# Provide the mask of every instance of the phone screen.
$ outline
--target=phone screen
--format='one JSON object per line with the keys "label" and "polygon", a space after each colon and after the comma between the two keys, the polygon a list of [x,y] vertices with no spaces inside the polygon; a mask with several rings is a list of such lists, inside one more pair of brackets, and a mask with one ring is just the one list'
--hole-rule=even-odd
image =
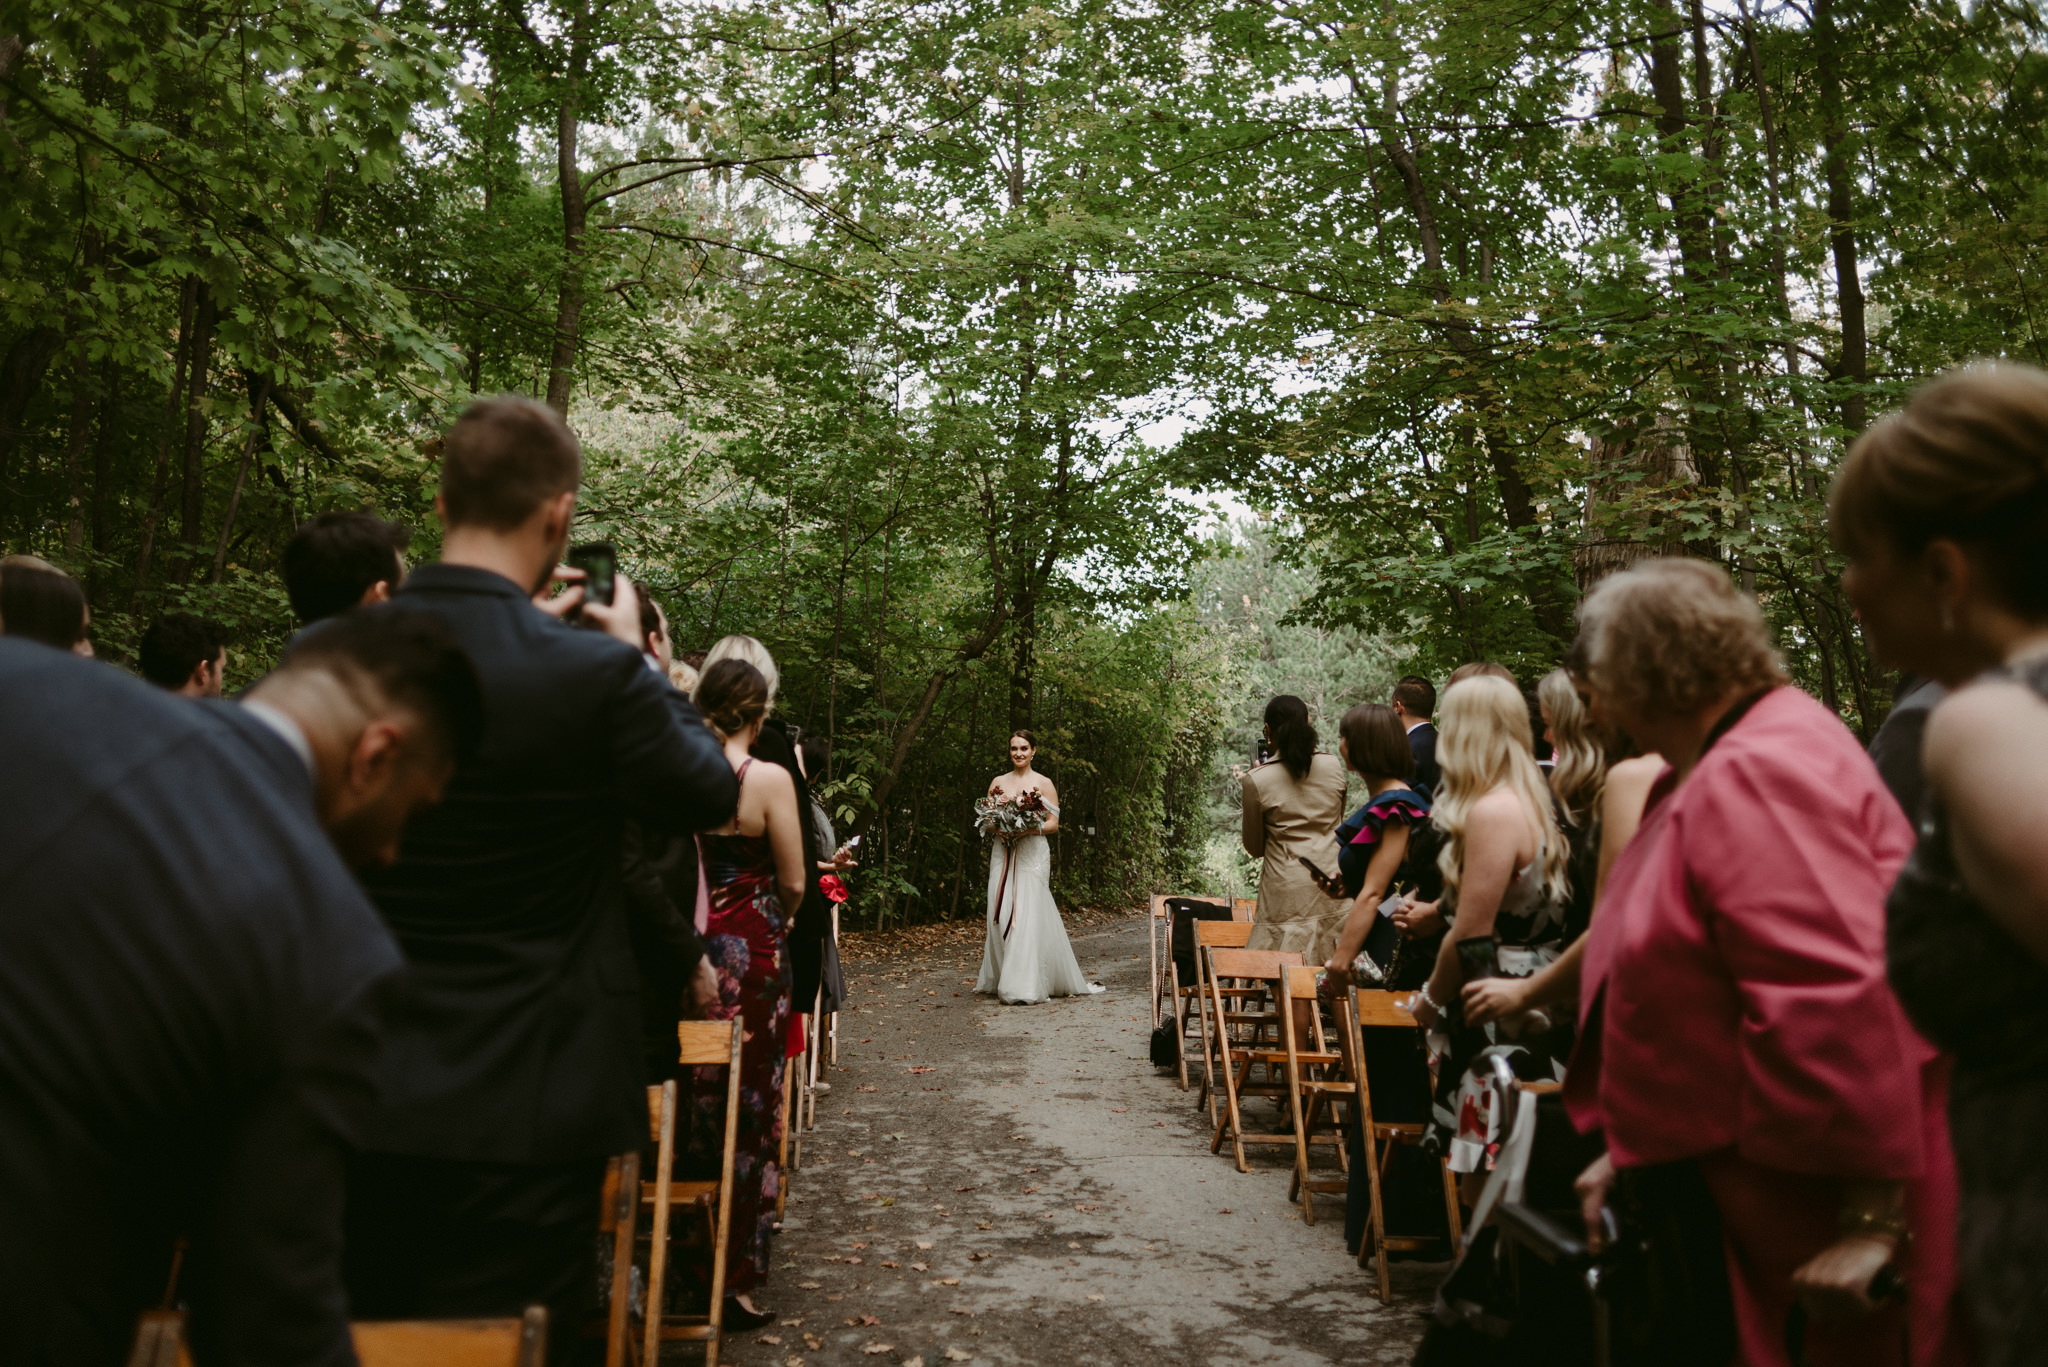
{"label": "phone screen", "polygon": [[609,543],[598,542],[580,545],[569,550],[568,561],[570,567],[585,571],[585,600],[609,606],[613,601],[615,581],[616,557],[614,549]]}

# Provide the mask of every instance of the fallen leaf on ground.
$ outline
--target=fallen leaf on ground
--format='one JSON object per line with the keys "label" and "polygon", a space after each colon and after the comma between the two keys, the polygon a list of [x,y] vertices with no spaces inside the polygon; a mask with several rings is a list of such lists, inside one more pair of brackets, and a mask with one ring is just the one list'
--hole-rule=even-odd
{"label": "fallen leaf on ground", "polygon": [[984,1221],[976,1221],[978,1230],[989,1230],[993,1228],[992,1222]]}
{"label": "fallen leaf on ground", "polygon": [[969,1192],[977,1189],[977,1187],[972,1185],[966,1186],[959,1186],[954,1189],[956,1193],[960,1193]]}
{"label": "fallen leaf on ground", "polygon": [[934,1071],[933,1067],[929,1066],[914,1066],[908,1069],[908,1072],[914,1074],[922,1074]]}
{"label": "fallen leaf on ground", "polygon": [[785,1367],[804,1367],[804,1359],[798,1356],[792,1356],[786,1359]]}
{"label": "fallen leaf on ground", "polygon": [[972,1354],[958,1347],[946,1349],[945,1357],[947,1361],[962,1362],[971,1360]]}
{"label": "fallen leaf on ground", "polygon": [[1040,1188],[1035,1184],[1026,1188],[1022,1194],[1028,1195],[1036,1193]]}
{"label": "fallen leaf on ground", "polygon": [[823,1347],[823,1340],[816,1335],[806,1332],[803,1336],[806,1346],[814,1351]]}
{"label": "fallen leaf on ground", "polygon": [[902,1367],[924,1367],[924,1361],[922,1355],[916,1355],[904,1360]]}
{"label": "fallen leaf on ground", "polygon": [[1091,1302],[1103,1302],[1107,1298],[1102,1294],[1089,1294],[1085,1298]]}
{"label": "fallen leaf on ground", "polygon": [[1067,1245],[1068,1248],[1072,1250],[1078,1250],[1084,1246],[1078,1242],[1070,1241]]}
{"label": "fallen leaf on ground", "polygon": [[811,1290],[816,1290],[821,1288],[822,1284],[815,1281],[805,1281],[799,1283],[800,1289]]}
{"label": "fallen leaf on ground", "polygon": [[895,1261],[885,1261],[880,1262],[879,1266],[886,1268],[897,1268],[901,1265]]}
{"label": "fallen leaf on ground", "polygon": [[857,1256],[849,1256],[844,1259],[844,1262],[850,1265],[858,1265],[862,1263],[863,1259]]}
{"label": "fallen leaf on ground", "polygon": [[869,1093],[875,1092],[878,1090],[875,1086],[869,1085],[864,1085],[857,1088],[858,1092]]}
{"label": "fallen leaf on ground", "polygon": [[945,1286],[958,1286],[962,1279],[958,1277],[945,1278],[937,1279],[934,1284]]}
{"label": "fallen leaf on ground", "polygon": [[1113,1108],[1112,1113],[1117,1114],[1123,1114],[1128,1113],[1128,1108]]}
{"label": "fallen leaf on ground", "polygon": [[[1090,1213],[1101,1209],[1100,1204],[1077,1204],[1074,1208],[1077,1212]],[[851,1259],[848,1261],[859,1261],[856,1259]]]}
{"label": "fallen leaf on ground", "polygon": [[780,1327],[796,1327],[801,1325],[803,1321],[802,1317],[795,1317],[780,1320],[778,1323]]}
{"label": "fallen leaf on ground", "polygon": [[863,1353],[869,1355],[877,1355],[893,1351],[893,1345],[879,1342],[870,1342],[862,1348]]}
{"label": "fallen leaf on ground", "polygon": [[855,1241],[850,1241],[849,1247],[856,1251],[861,1251],[866,1249],[870,1246],[867,1242]]}
{"label": "fallen leaf on ground", "polygon": [[919,1240],[914,1242],[917,1248],[927,1250],[933,1248],[933,1242],[928,1240]]}
{"label": "fallen leaf on ground", "polygon": [[754,1340],[758,1344],[772,1346],[781,1346],[782,1340],[780,1336],[769,1334],[761,1334]]}
{"label": "fallen leaf on ground", "polygon": [[911,1269],[921,1272],[929,1271],[928,1264],[920,1261],[911,1263]]}
{"label": "fallen leaf on ground", "polygon": [[1231,1214],[1234,1212],[1229,1208],[1224,1208],[1218,1211],[1221,1214]]}
{"label": "fallen leaf on ground", "polygon": [[985,1260],[993,1256],[986,1251],[978,1251],[970,1255],[970,1261],[978,1261]]}

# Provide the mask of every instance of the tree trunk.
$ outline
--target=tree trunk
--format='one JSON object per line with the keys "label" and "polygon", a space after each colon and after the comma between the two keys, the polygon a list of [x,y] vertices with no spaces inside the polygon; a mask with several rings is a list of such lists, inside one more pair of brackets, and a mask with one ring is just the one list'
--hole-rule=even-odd
{"label": "tree trunk", "polygon": [[883,774],[875,786],[867,809],[856,822],[854,834],[864,834],[886,808],[887,799],[898,781],[917,735],[930,716],[941,690],[966,664],[981,657],[997,639],[1010,614],[1008,605],[998,604],[981,631],[957,648],[953,659],[930,676],[920,700],[899,732]]}
{"label": "tree trunk", "polygon": [[195,275],[183,281],[179,305],[179,329],[174,364],[174,375],[156,448],[149,503],[145,512],[130,606],[130,613],[138,612],[141,596],[147,583],[156,534],[160,524],[168,487],[171,434],[185,386],[193,344],[194,318],[202,285]]}
{"label": "tree trunk", "polygon": [[86,527],[85,498],[85,450],[92,421],[92,383],[89,365],[81,347],[75,356],[72,401],[65,459],[67,512],[65,538],[66,552],[75,563],[84,546]]}
{"label": "tree trunk", "polygon": [[557,146],[558,182],[563,214],[563,261],[545,401],[565,417],[568,411],[580,338],[580,322],[585,300],[584,257],[588,194],[578,165],[578,146],[581,86],[585,63],[589,16],[587,7],[580,9],[572,22],[570,63],[557,109]]}
{"label": "tree trunk", "polygon": [[1867,338],[1864,294],[1861,286],[1855,233],[1854,166],[1856,149],[1844,116],[1839,41],[1833,0],[1816,0],[1813,13],[1816,60],[1823,127],[1822,135],[1831,249],[1834,261],[1841,331],[1841,351],[1835,374],[1855,387],[1841,399],[1842,423],[1852,435],[1861,431],[1867,420],[1866,400],[1861,388],[1867,380]]}
{"label": "tree trunk", "polygon": [[229,542],[250,467],[265,431],[269,381],[267,376],[254,381],[250,409],[250,428],[216,545],[209,582],[217,584],[222,580]]}
{"label": "tree trunk", "polygon": [[13,340],[0,362],[0,538],[4,538],[5,529],[13,510],[12,458],[28,411],[49,366],[62,346],[63,334],[58,328],[37,327]]}
{"label": "tree trunk", "polygon": [[187,395],[181,482],[180,537],[188,548],[201,544],[204,498],[204,455],[207,420],[206,402],[211,350],[217,310],[210,290],[202,284],[196,309],[190,379]]}

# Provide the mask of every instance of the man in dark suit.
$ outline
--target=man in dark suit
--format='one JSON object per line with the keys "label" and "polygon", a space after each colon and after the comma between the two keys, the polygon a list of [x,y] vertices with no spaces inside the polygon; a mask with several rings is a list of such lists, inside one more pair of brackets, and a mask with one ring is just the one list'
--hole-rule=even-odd
{"label": "man in dark suit", "polygon": [[[583,602],[580,586],[553,601],[554,613],[536,606],[566,547],[581,470],[580,446],[556,413],[526,399],[501,398],[472,404],[445,438],[438,509],[447,528],[441,562],[414,570],[394,600],[444,618],[476,663],[485,694],[486,731],[478,756],[458,771],[442,804],[408,830],[399,863],[367,884],[409,963],[390,1017],[380,1093],[351,1177],[346,1280],[357,1312],[367,1317],[503,1315],[546,1303],[556,1344],[567,1347],[590,1297],[604,1159],[646,1141],[646,1103],[641,1089],[638,986],[621,883],[620,835],[628,817],[657,832],[703,829],[729,820],[738,799],[734,773],[694,707],[642,659],[636,591],[621,575],[610,606]],[[557,613],[579,607],[586,630],[569,625]]]}
{"label": "man in dark suit", "polygon": [[190,1307],[189,1340],[200,1367],[336,1367],[353,1362],[340,1271],[345,1147],[373,1081],[378,989],[401,965],[394,942],[343,862],[390,858],[408,813],[434,797],[480,729],[475,676],[440,622],[389,610],[362,620],[342,619],[317,642],[293,651],[244,706],[183,700],[115,670],[30,641],[0,640],[0,1128],[0,1361],[87,1367],[123,1361],[140,1313],[164,1296],[176,1236],[191,1241],[177,1294]]}
{"label": "man in dark suit", "polygon": [[1390,705],[1406,730],[1416,769],[1413,787],[1431,797],[1441,777],[1435,754],[1437,730],[1431,720],[1436,703],[1436,689],[1427,679],[1412,675],[1401,678],[1394,688]]}

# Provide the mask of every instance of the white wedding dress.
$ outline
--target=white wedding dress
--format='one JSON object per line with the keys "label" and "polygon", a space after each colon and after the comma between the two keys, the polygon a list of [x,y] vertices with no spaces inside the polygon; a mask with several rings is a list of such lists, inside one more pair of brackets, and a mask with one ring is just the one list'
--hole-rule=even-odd
{"label": "white wedding dress", "polygon": [[999,840],[992,849],[989,880],[987,937],[976,993],[993,993],[1006,1004],[1036,1003],[1052,997],[1096,994],[1106,989],[1088,981],[1077,961],[1049,887],[1051,859],[1049,842],[1044,835],[1029,835],[1006,848]]}

